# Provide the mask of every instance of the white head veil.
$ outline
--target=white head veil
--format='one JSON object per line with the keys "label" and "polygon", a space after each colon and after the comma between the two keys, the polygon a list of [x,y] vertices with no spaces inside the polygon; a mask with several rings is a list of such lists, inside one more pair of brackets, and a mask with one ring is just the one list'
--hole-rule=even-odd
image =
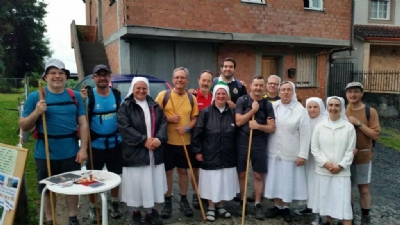
{"label": "white head veil", "polygon": [[332,97],[328,97],[326,102],[327,110],[326,110],[329,115],[328,109],[329,101],[332,99],[337,99],[339,100],[341,105],[340,110],[340,117],[345,120],[348,121],[348,119],[345,113],[345,102],[343,98],[342,97],[334,96],[330,96]]}
{"label": "white head veil", "polygon": [[127,96],[124,98],[127,98],[132,94],[134,86],[137,82],[141,81],[145,83],[146,83],[148,89],[148,93],[146,94],[150,95],[149,84],[149,82],[147,78],[143,77],[134,77],[132,80],[131,85],[128,92]]}
{"label": "white head veil", "polygon": [[279,85],[278,89],[279,91],[277,92],[280,92],[280,89],[283,84],[285,84],[290,83],[292,87],[293,91],[293,94],[292,99],[290,103],[291,105],[291,103],[295,103],[298,102],[296,92],[295,84],[293,82],[289,81],[284,81]]}
{"label": "white head veil", "polygon": [[317,118],[321,116],[328,116],[328,113],[323,102],[321,98],[315,97],[311,97],[306,100],[306,108],[308,108],[308,104],[312,101],[316,102],[319,106],[320,110],[320,114]]}
{"label": "white head veil", "polygon": [[227,96],[229,99],[229,87],[226,85],[222,84],[218,84],[214,86],[212,94],[212,101],[216,100],[215,99],[216,94],[217,90],[222,88],[223,89],[227,92]]}

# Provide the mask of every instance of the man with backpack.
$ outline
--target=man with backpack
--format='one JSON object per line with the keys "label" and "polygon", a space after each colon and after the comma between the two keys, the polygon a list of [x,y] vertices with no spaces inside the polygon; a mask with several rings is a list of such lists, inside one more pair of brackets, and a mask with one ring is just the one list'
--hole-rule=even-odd
{"label": "man with backpack", "polygon": [[241,197],[240,206],[243,207],[244,192],[248,150],[250,135],[250,130],[253,130],[250,159],[252,166],[254,178],[255,202],[255,218],[261,220],[265,218],[261,203],[261,199],[264,186],[264,181],[263,177],[267,170],[267,156],[266,152],[267,140],[267,134],[275,132],[275,118],[272,104],[265,98],[263,98],[263,92],[265,84],[265,79],[261,76],[255,76],[252,81],[250,87],[252,92],[248,95],[244,95],[237,100],[235,110],[236,124],[238,128],[237,139],[237,151],[238,155],[237,162],[237,169],[239,176],[240,189]]}
{"label": "man with backpack", "polygon": [[[34,154],[37,178],[40,181],[48,177],[47,161],[44,137],[45,139],[42,117],[45,113],[50,160],[50,170],[52,176],[63,173],[81,169],[81,164],[87,157],[88,131],[88,125],[86,120],[84,104],[82,99],[78,92],[65,88],[66,82],[69,77],[70,73],[65,67],[64,63],[57,59],[50,59],[46,64],[42,77],[47,83],[47,88],[30,93],[26,101],[22,117],[19,121],[19,125],[23,131],[28,131],[34,128],[34,137],[37,139]],[[69,225],[80,225],[77,217],[78,195],[66,195],[65,200],[67,207],[69,219]],[[44,210],[47,222],[46,225],[53,225],[52,212],[49,192],[47,192],[44,199]],[[40,195],[46,184],[38,184],[38,191]],[[81,146],[78,145],[78,134],[77,129],[78,125],[80,132]],[[43,93],[43,100],[40,100],[40,95],[39,91]]]}
{"label": "man with backpack", "polygon": [[360,197],[360,204],[362,213],[361,222],[362,225],[369,225],[371,220],[369,215],[371,200],[369,185],[371,177],[371,169],[372,165],[371,162],[373,155],[373,143],[379,138],[380,130],[379,117],[375,109],[362,103],[361,100],[363,96],[363,85],[358,82],[352,82],[346,85],[346,97],[349,103],[346,109],[346,114],[348,118],[349,122],[353,124],[356,130],[356,136],[357,140],[356,145],[357,152],[354,158],[351,168],[351,178],[352,184],[358,186]]}
{"label": "man with backpack", "polygon": [[[121,103],[121,93],[116,89],[109,87],[109,85],[111,78],[111,71],[108,66],[99,64],[95,66],[93,70],[93,79],[96,85],[95,89],[88,86],[81,91],[82,97],[86,99],[90,129],[90,134],[92,151],[92,155],[86,163],[86,167],[89,169],[100,170],[106,165],[108,171],[118,174],[122,174],[122,157],[121,144],[122,140],[117,128],[117,112]],[[119,210],[119,201],[118,197],[119,185],[111,190],[111,197],[112,201],[110,209],[111,211],[111,217],[116,218],[121,217],[121,213]],[[95,201],[95,197],[93,194],[89,196],[90,203],[89,216],[92,223],[96,223]],[[92,163],[90,161],[91,157],[93,160],[93,168],[91,167]]]}
{"label": "man with backpack", "polygon": [[168,121],[167,129],[168,139],[164,154],[164,161],[168,186],[168,190],[165,196],[165,200],[164,207],[161,212],[161,218],[170,218],[172,211],[172,203],[171,199],[173,179],[173,170],[176,166],[178,172],[181,201],[179,203],[179,207],[187,218],[193,216],[193,212],[188,203],[187,196],[189,178],[187,170],[189,167],[184,150],[184,144],[187,148],[193,171],[196,175],[200,166],[200,162],[195,159],[195,154],[190,150],[191,137],[190,132],[196,124],[197,117],[199,113],[197,103],[197,99],[191,94],[186,91],[186,87],[189,81],[189,73],[187,69],[183,67],[180,67],[175,69],[172,76],[173,88],[159,93],[156,100],[163,109]]}

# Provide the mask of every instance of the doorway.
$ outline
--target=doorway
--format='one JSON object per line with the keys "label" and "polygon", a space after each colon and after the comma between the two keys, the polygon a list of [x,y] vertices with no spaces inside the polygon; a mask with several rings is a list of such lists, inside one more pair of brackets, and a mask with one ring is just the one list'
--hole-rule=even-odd
{"label": "doorway", "polygon": [[270,75],[276,75],[280,77],[280,70],[279,66],[280,62],[280,57],[267,56],[263,56],[262,59],[262,75],[266,81]]}

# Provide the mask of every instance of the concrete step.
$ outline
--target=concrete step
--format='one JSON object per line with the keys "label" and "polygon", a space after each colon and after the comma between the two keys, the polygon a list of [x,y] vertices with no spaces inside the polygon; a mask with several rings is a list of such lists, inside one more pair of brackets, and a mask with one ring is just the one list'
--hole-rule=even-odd
{"label": "concrete step", "polygon": [[85,76],[88,75],[92,74],[92,71],[95,65],[102,64],[109,65],[108,60],[105,49],[103,43],[79,42],[80,49],[81,55],[84,72]]}

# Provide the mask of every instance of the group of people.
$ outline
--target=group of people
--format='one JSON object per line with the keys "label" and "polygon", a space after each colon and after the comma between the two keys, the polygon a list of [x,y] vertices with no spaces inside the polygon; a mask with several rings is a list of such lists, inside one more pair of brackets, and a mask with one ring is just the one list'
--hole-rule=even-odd
{"label": "group of people", "polygon": [[[224,207],[224,202],[232,200],[239,192],[240,206],[243,206],[248,149],[254,177],[254,211],[256,219],[273,218],[280,216],[287,222],[293,221],[289,206],[294,200],[308,204],[305,209],[295,210],[296,214],[316,213],[316,217],[312,224],[321,224],[321,216],[327,216],[326,224],[333,224],[332,218],[343,220],[343,224],[351,224],[353,218],[351,185],[358,185],[362,215],[362,224],[369,224],[370,195],[369,190],[373,141],[377,139],[380,131],[379,120],[376,110],[362,103],[363,85],[354,81],[346,86],[347,108],[343,98],[335,96],[327,97],[325,109],[322,99],[315,97],[307,99],[305,109],[297,99],[295,85],[289,81],[281,82],[280,76],[272,75],[266,79],[261,76],[254,76],[249,85],[249,94],[245,82],[235,79],[236,60],[228,56],[222,63],[220,76],[214,79],[211,71],[202,71],[198,79],[200,88],[187,90],[189,71],[182,67],[175,69],[172,75],[173,89],[160,92],[155,100],[149,96],[149,81],[143,77],[134,77],[128,95],[121,97],[118,91],[109,87],[111,71],[107,66],[97,65],[93,71],[96,88],[73,93],[64,87],[69,72],[60,60],[51,60],[47,63],[43,77],[47,84],[45,100],[39,100],[39,92],[33,92],[28,97],[20,124],[23,130],[37,129],[40,133],[44,133],[40,115],[46,113],[49,136],[51,171],[55,174],[78,169],[87,156],[89,129],[91,138],[93,169],[101,169],[105,164],[109,171],[122,175],[121,200],[118,199],[118,187],[112,190],[111,216],[117,218],[121,216],[119,200],[133,208],[133,220],[137,222],[145,220],[152,224],[163,224],[163,219],[170,218],[172,211],[172,196],[173,170],[177,168],[180,199],[179,207],[185,216],[190,217],[194,214],[187,197],[189,180],[197,184],[201,201],[207,205],[206,216],[207,221],[215,221],[216,217],[228,218],[232,216]],[[42,134],[38,139],[35,151],[38,181],[47,177]],[[79,224],[76,216],[77,196],[67,196],[66,201],[71,225]],[[272,199],[275,206],[264,212],[261,202],[262,197]],[[52,224],[50,201],[46,194],[45,211],[48,224]],[[91,196],[90,219],[96,223],[94,198]],[[200,203],[195,193],[192,197],[192,207],[199,208]],[[77,124],[80,128],[81,147],[77,145],[76,132]],[[85,118],[84,98],[88,106],[89,122]],[[165,203],[159,213],[154,207],[155,203]],[[189,163],[194,176],[189,179]],[[144,209],[144,219],[140,211]],[[40,193],[44,186],[39,186]]]}

